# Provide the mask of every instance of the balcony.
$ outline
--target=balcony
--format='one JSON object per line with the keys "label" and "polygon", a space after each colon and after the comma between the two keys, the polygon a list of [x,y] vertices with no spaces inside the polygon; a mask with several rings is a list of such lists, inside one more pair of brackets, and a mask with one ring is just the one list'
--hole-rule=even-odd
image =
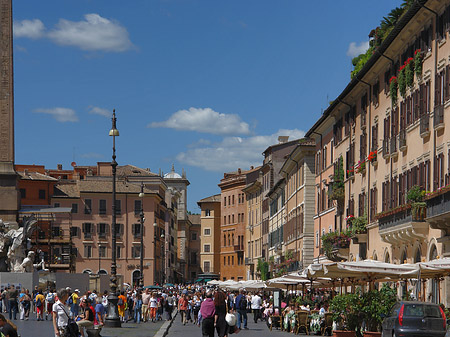
{"label": "balcony", "polygon": [[383,152],[383,158],[387,158],[388,155],[389,157],[389,140],[390,142],[389,138],[385,138],[387,139],[383,139],[383,144],[382,148]]}
{"label": "balcony", "polygon": [[429,224],[424,220],[426,209],[425,207],[420,208],[416,216],[413,217],[411,207],[410,205],[404,205],[378,215],[377,216],[379,224],[379,233],[383,241],[394,245],[407,244],[413,243],[417,240],[421,241],[425,240],[429,230]]}
{"label": "balcony", "polygon": [[435,107],[433,121],[433,125],[435,130],[439,130],[444,128],[444,107],[441,103],[441,105]]}
{"label": "balcony", "polygon": [[243,245],[242,245],[236,244],[238,245],[234,245],[234,251],[239,252],[243,252],[244,250]]}
{"label": "balcony", "polygon": [[398,156],[397,147],[397,136],[392,136],[390,140],[390,153],[391,157],[394,157]]}
{"label": "balcony", "polygon": [[429,123],[430,125],[430,117],[428,113],[424,114],[425,115],[420,116],[420,136],[423,138],[425,138],[429,136],[430,134]]}
{"label": "balcony", "polygon": [[407,148],[406,137],[406,129],[401,129],[399,133],[399,147],[400,151],[405,152]]}
{"label": "balcony", "polygon": [[246,257],[245,260],[245,265],[254,265],[253,259]]}
{"label": "balcony", "polygon": [[430,225],[431,228],[437,229],[441,229],[445,230],[450,228],[450,187],[445,187],[440,190],[432,193],[426,197],[427,209],[427,221]]}

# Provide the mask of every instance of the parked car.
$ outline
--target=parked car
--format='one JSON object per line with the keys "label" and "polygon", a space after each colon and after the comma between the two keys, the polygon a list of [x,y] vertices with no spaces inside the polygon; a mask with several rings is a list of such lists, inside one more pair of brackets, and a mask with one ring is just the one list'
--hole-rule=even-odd
{"label": "parked car", "polygon": [[390,314],[383,320],[382,327],[382,337],[397,337],[401,336],[408,337],[420,337],[424,336],[431,337],[444,337],[446,333],[446,319],[445,314],[441,307],[437,304],[415,301],[400,301],[395,304],[391,310]]}

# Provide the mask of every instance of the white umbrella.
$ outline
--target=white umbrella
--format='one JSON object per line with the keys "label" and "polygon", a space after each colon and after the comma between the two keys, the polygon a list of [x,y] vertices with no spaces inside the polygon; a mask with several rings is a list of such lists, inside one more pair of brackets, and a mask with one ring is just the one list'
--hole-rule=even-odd
{"label": "white umbrella", "polygon": [[331,273],[337,274],[341,273],[345,277],[357,277],[364,280],[368,280],[372,281],[378,279],[378,280],[385,279],[414,278],[418,277],[419,270],[418,266],[409,264],[395,264],[383,262],[380,261],[367,259],[362,261],[344,262],[337,263],[337,266],[329,266]]}
{"label": "white umbrella", "polygon": [[223,282],[219,280],[210,280],[212,281],[208,281],[207,284],[208,285],[219,285]]}

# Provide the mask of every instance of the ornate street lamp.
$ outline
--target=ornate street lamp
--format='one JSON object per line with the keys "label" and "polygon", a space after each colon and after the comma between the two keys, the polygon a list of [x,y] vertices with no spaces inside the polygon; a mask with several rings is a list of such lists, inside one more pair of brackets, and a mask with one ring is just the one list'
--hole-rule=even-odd
{"label": "ornate street lamp", "polygon": [[144,221],[145,221],[143,208],[144,200],[144,185],[142,181],[141,184],[141,193],[140,191],[139,196],[141,199],[140,220],[140,235],[141,233],[140,242],[140,287],[143,288],[144,286],[144,273],[143,275],[144,270],[143,266],[144,252]]}
{"label": "ornate street lamp", "polygon": [[115,110],[113,110],[112,125],[109,135],[113,137],[113,152],[111,165],[112,167],[112,238],[112,256],[110,284],[110,293],[108,297],[108,312],[105,321],[105,327],[121,327],[121,323],[118,311],[117,277],[116,274],[116,259],[117,247],[116,238],[117,234],[116,221],[116,170],[117,166],[115,150],[115,137],[120,135],[116,127],[116,119]]}

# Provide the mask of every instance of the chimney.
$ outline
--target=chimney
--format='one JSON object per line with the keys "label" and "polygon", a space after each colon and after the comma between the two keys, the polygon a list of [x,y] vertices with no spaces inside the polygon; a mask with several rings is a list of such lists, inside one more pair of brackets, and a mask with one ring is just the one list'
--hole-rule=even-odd
{"label": "chimney", "polygon": [[241,168],[238,168],[238,174],[241,174]]}
{"label": "chimney", "polygon": [[253,170],[254,168],[254,166],[250,166],[250,169]]}
{"label": "chimney", "polygon": [[278,139],[279,144],[285,143],[288,142],[289,136],[279,136]]}
{"label": "chimney", "polygon": [[24,175],[28,176],[28,169],[24,169]]}
{"label": "chimney", "polygon": [[62,170],[62,164],[57,164],[57,170]]}

